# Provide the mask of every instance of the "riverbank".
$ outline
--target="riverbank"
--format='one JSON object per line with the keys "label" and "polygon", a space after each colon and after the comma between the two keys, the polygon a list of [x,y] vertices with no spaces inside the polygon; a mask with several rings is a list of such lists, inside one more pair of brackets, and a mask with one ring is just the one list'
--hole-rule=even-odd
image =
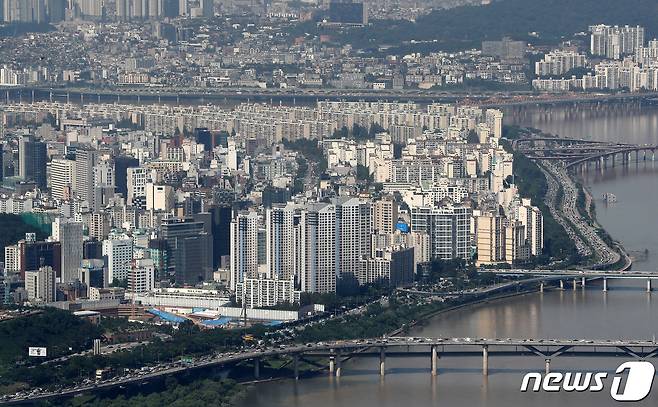
{"label": "riverbank", "polygon": [[[418,326],[437,316],[475,306],[505,300],[510,298],[522,296],[535,293],[539,291],[538,287],[534,287],[516,291],[498,294],[490,297],[468,300],[463,303],[454,305],[441,309],[425,313],[420,315],[414,320],[404,326],[388,332],[385,336],[398,336],[411,328]],[[290,377],[271,377],[260,380],[251,380],[244,382],[238,384],[241,386],[247,386],[247,391],[251,391],[255,385],[286,380],[290,380]],[[328,363],[323,367],[305,371],[300,371],[300,378],[310,378],[328,374]],[[346,362],[352,359],[355,355],[350,355],[341,360]],[[240,397],[244,397],[243,393]]]}
{"label": "riverbank", "polygon": [[[620,255],[621,257],[617,263],[612,266],[612,269],[616,271],[626,271],[632,268],[632,260],[627,250],[626,250],[621,242],[614,240],[607,230],[603,227],[597,219],[596,214],[593,196],[589,188],[588,188],[582,184],[578,184],[584,196],[585,201],[583,209],[584,209],[586,213],[582,215],[587,217],[599,231],[603,240],[608,242]],[[574,179],[574,183],[578,181]]]}

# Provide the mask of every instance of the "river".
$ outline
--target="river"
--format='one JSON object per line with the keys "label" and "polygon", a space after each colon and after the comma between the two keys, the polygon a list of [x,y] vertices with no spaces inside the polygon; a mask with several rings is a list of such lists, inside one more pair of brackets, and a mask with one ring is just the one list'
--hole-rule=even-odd
{"label": "river", "polygon": [[[487,406],[496,407],[521,406],[597,406],[619,405],[610,398],[609,383],[605,391],[597,393],[521,393],[519,389],[524,373],[543,371],[545,361],[538,356],[506,357],[490,357],[490,374],[484,378],[481,372],[481,357],[447,357],[439,360],[439,376],[432,378],[429,371],[429,358],[387,358],[387,375],[382,380],[378,373],[378,360],[371,358],[357,359],[344,365],[342,378],[338,379],[326,375],[298,381],[288,380],[257,385],[240,404],[246,407],[309,406],[317,407],[342,406],[384,407],[389,406]],[[416,328],[410,335],[447,337],[552,338],[650,339],[658,335],[658,292],[650,294],[644,292],[644,282],[628,280],[609,282],[610,291],[603,293],[599,284],[592,283],[585,289],[554,291],[525,295],[466,308],[433,317],[425,327]],[[658,197],[658,163],[642,162],[625,170],[618,168],[586,175],[584,181],[597,199],[606,191],[618,195],[617,204],[605,205],[601,199],[596,200],[598,221],[636,257],[634,269],[655,270],[658,265],[658,232],[655,207]],[[514,109],[506,114],[506,122],[538,128],[561,136],[658,144],[658,108],[638,105],[597,105],[592,106]],[[558,357],[552,361],[552,369],[559,371],[607,371],[611,377],[616,367],[630,358],[580,358]],[[647,399],[634,405],[657,405],[658,390],[654,389]]]}
{"label": "river", "polygon": [[[658,200],[658,161],[642,161],[637,163],[633,162],[626,169],[620,166],[600,172],[594,170],[584,174],[584,183],[590,190],[595,200],[598,221],[610,234],[614,239],[621,241],[633,259],[633,270],[658,270],[658,234],[655,204]],[[604,141],[658,145],[658,105],[643,105],[638,102],[626,104],[587,104],[566,107],[509,109],[505,117],[507,124],[516,124],[521,126],[538,128],[546,132],[570,138],[580,138]],[[617,202],[608,204],[600,197],[605,193],[614,193],[617,197]]]}

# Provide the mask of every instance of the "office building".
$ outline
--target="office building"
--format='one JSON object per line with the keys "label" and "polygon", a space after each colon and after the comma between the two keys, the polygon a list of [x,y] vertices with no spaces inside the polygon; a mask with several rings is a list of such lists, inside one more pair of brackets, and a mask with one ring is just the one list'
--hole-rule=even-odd
{"label": "office building", "polygon": [[168,274],[177,284],[194,284],[211,279],[212,275],[212,242],[211,235],[204,231],[204,223],[196,222],[189,218],[183,219],[170,219],[164,220],[161,226],[161,238],[167,242],[168,265]]}
{"label": "office building", "polygon": [[56,200],[61,201],[68,200],[73,198],[73,190],[75,179],[75,161],[61,158],[51,160],[50,165],[50,183],[51,197]]}
{"label": "office building", "polygon": [[174,205],[175,197],[173,188],[169,185],[158,185],[148,182],[145,187],[146,210],[161,211],[168,212],[174,209]]}
{"label": "office building", "polygon": [[492,56],[498,57],[502,59],[522,59],[525,55],[526,43],[522,41],[514,41],[510,38],[506,37],[499,41],[482,41],[482,54]]}
{"label": "office building", "polygon": [[88,288],[93,287],[100,288],[104,288],[109,285],[107,273],[108,273],[105,263],[102,259],[83,259],[78,270],[78,280]]}
{"label": "office building", "polygon": [[20,262],[21,271],[20,269],[21,278],[25,278],[25,272],[30,270],[34,271],[44,266],[49,266],[55,271],[56,277],[61,277],[61,243],[53,241],[36,241],[33,234],[25,234],[30,236],[25,239],[18,242],[21,257]]}
{"label": "office building", "polygon": [[126,198],[127,205],[133,205],[141,200],[146,201],[146,186],[150,181],[149,172],[146,168],[136,167],[127,168],[126,173],[126,189],[127,193]]}
{"label": "office building", "polygon": [[20,178],[24,181],[31,181],[35,183],[37,187],[43,190],[47,189],[47,163],[48,161],[46,144],[38,140],[36,140],[31,136],[21,136],[19,143],[19,172]]}
{"label": "office building", "polygon": [[133,251],[133,240],[126,236],[112,236],[103,242],[103,254],[108,271],[108,280],[109,284],[126,280],[132,267]]}
{"label": "office building", "polygon": [[52,224],[52,236],[54,240],[60,242],[61,258],[61,275],[60,282],[64,283],[68,283],[72,282],[78,278],[78,272],[83,256],[83,223],[61,218],[56,218]]}
{"label": "office building", "polygon": [[[221,265],[221,258],[230,256],[231,226],[232,208],[228,205],[224,204],[220,204],[209,207],[208,211],[211,215],[211,225],[213,244],[213,269],[218,269]],[[228,267],[228,263],[225,267]]]}
{"label": "office building", "polygon": [[127,198],[128,192],[128,169],[131,168],[139,167],[139,160],[135,158],[127,156],[119,156],[114,159],[115,171],[115,191],[120,194],[125,198]]}
{"label": "office building", "polygon": [[75,184],[74,188],[77,196],[91,204],[93,203],[94,193],[94,167],[99,163],[99,155],[97,151],[89,147],[83,146],[77,146],[75,153]]}
{"label": "office building", "polygon": [[138,259],[134,260],[131,270],[128,276],[128,290],[133,293],[142,293],[150,291],[155,288],[155,269],[153,259],[144,258],[146,259]]}

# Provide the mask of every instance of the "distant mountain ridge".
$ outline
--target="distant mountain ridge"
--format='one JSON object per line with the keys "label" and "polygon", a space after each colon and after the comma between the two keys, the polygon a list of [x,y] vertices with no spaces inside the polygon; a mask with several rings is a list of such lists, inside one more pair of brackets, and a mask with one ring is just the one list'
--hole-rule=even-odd
{"label": "distant mountain ridge", "polygon": [[568,37],[577,32],[587,31],[589,25],[602,23],[614,25],[643,25],[647,30],[647,40],[658,35],[658,1],[654,0],[500,0],[485,6],[465,6],[444,10],[437,10],[418,19],[416,23],[396,21],[374,21],[372,25],[359,33],[353,32],[344,38],[345,42],[362,46],[386,44],[395,45],[410,40],[471,43],[508,36],[521,40],[532,38],[527,33],[538,32],[540,42],[554,42],[564,36]]}

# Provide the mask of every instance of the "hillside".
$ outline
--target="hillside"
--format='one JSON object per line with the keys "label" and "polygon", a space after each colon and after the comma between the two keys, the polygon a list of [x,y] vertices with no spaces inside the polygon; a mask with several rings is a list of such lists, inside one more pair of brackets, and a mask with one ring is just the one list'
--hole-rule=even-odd
{"label": "hillside", "polygon": [[25,238],[25,233],[29,233],[33,232],[37,234],[37,238],[40,239],[47,237],[47,234],[35,226],[28,224],[21,216],[8,214],[0,214],[0,260],[4,261],[4,247],[10,245],[14,244],[19,240]]}
{"label": "hillside", "polygon": [[475,45],[485,39],[498,39],[507,35],[519,40],[530,39],[528,32],[539,32],[540,38],[534,41],[553,42],[564,36],[568,37],[577,32],[586,31],[589,25],[602,23],[624,25],[643,25],[647,30],[647,40],[658,34],[658,2],[653,0],[501,0],[488,6],[466,6],[445,10],[438,10],[418,19],[417,23],[394,21],[375,21],[370,27],[347,30],[343,34],[341,40],[359,47],[371,47],[385,44],[398,45],[404,41],[415,40],[436,41],[450,48],[461,45],[465,47]]}

